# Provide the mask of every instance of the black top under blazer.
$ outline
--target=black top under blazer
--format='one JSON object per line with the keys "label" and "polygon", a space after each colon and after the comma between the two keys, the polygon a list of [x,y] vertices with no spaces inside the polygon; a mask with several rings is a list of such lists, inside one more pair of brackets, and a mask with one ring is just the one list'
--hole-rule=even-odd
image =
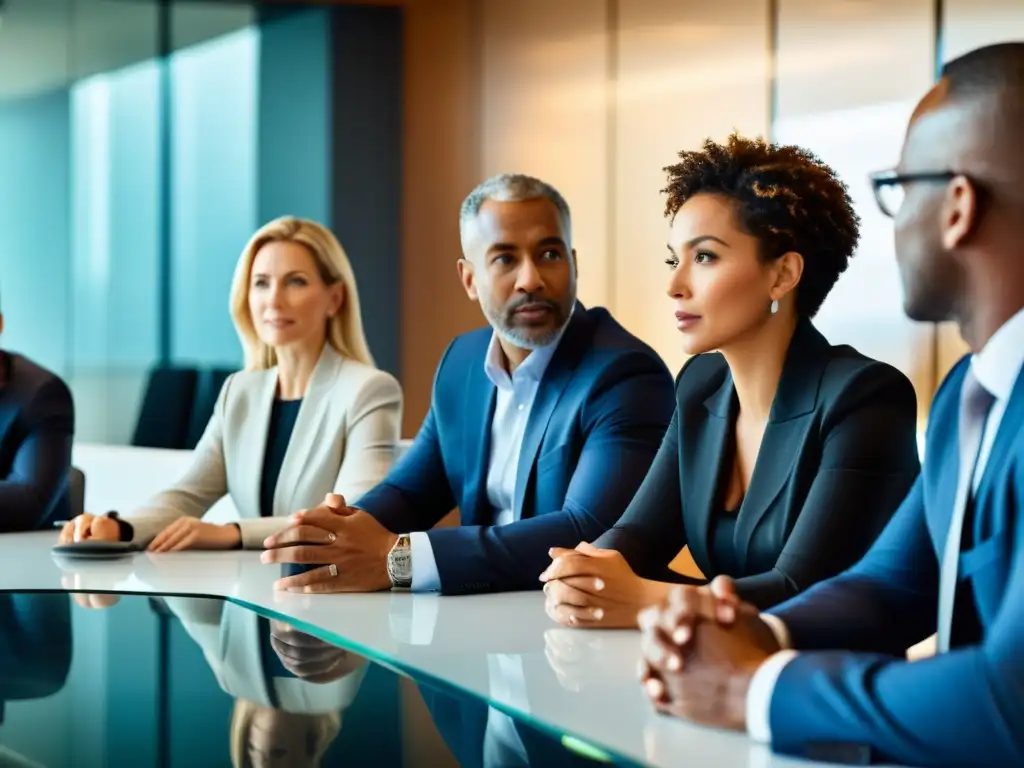
{"label": "black top under blazer", "polygon": [[[733,573],[741,597],[764,610],[853,565],[868,550],[910,489],[920,469],[916,437],[916,396],[910,381],[894,367],[865,357],[849,346],[833,346],[805,319],[799,323],[789,349],[747,492],[737,515],[733,535]],[[652,467],[620,521],[594,545],[619,551],[638,575],[663,581],[686,581],[667,566],[687,544],[697,565],[708,579],[724,573],[717,565],[711,535],[718,515],[723,515],[723,497],[734,455],[738,401],[730,371],[721,353],[695,355],[684,366],[676,381],[676,411]]]}

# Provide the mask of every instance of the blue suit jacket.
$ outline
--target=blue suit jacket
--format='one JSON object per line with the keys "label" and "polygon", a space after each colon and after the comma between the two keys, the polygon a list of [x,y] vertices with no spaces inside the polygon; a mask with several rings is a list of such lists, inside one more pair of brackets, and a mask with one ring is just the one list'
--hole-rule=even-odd
{"label": "blue suit jacket", "polygon": [[672,376],[654,351],[624,330],[604,308],[587,310],[578,304],[542,379],[527,423],[519,459],[514,501],[521,518],[508,526],[493,527],[493,511],[485,493],[495,388],[485,373],[484,362],[492,331],[488,327],[455,338],[444,354],[435,378],[431,408],[412,446],[382,482],[354,504],[375,516],[388,529],[397,533],[428,530],[457,505],[463,525],[429,532],[443,592],[447,594],[540,588],[538,577],[549,562],[549,547],[574,547],[582,541],[592,541],[615,523],[637,490],[651,464],[672,415],[674,400]]}
{"label": "blue suit jacket", "polygon": [[47,528],[50,522],[69,517],[68,481],[74,429],[74,412],[71,394],[61,379],[22,356],[8,353],[0,355],[0,377],[5,383],[0,386],[0,533]]}
{"label": "blue suit jacket", "polygon": [[923,473],[887,528],[858,565],[772,611],[786,623],[796,650],[822,650],[800,655],[784,668],[772,696],[769,716],[775,750],[830,760],[834,749],[860,756],[859,761],[880,760],[927,766],[1024,764],[1024,435],[1024,374],[1017,379],[975,498],[971,548],[960,556],[960,587],[976,609],[974,637],[946,654],[912,663],[904,661],[905,650],[936,631],[940,561],[949,527],[958,478],[959,451],[958,428],[960,391],[969,363],[965,357],[948,375],[932,405]]}

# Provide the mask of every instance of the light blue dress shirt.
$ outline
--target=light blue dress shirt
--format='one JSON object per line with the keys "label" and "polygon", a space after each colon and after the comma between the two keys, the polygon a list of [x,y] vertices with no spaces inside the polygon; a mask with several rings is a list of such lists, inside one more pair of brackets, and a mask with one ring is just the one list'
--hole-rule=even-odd
{"label": "light blue dress shirt", "polygon": [[[520,510],[513,509],[518,460],[527,423],[543,376],[560,342],[561,335],[549,345],[535,350],[510,375],[506,369],[505,358],[496,335],[492,334],[485,361],[485,373],[496,389],[495,407],[491,425],[490,460],[486,483],[487,498],[495,512],[494,525],[505,525],[519,519]],[[429,536],[424,531],[410,534],[413,591],[439,591],[440,580]]]}

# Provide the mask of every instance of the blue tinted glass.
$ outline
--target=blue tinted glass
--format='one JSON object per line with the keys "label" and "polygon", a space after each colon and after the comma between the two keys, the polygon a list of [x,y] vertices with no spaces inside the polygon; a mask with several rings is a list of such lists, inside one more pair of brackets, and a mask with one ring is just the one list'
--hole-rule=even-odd
{"label": "blue tinted glass", "polygon": [[508,717],[477,698],[426,681],[403,677],[346,649],[325,643],[235,603],[205,598],[45,594],[0,594],[0,764],[85,768],[105,766],[351,766],[595,766],[611,760],[607,755],[558,734],[541,732],[519,718]]}

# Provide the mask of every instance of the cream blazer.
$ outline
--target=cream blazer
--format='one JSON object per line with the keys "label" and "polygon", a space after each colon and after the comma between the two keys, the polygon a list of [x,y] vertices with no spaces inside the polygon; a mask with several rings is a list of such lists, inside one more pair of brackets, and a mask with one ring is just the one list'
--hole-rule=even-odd
{"label": "cream blazer", "polygon": [[184,628],[201,649],[221,689],[233,698],[241,698],[264,707],[271,707],[275,697],[279,709],[297,714],[343,713],[355,699],[368,668],[365,662],[343,677],[329,683],[314,683],[291,677],[266,679],[262,666],[259,615],[237,604],[215,599],[166,597],[162,600],[180,620]]}
{"label": "cream blazer", "polygon": [[142,507],[124,517],[134,528],[133,542],[145,547],[163,528],[181,516],[200,518],[222,497],[229,494],[238,512],[243,549],[262,549],[264,539],[287,526],[287,516],[298,510],[318,506],[329,492],[339,493],[351,502],[379,483],[391,467],[399,439],[402,410],[402,391],[392,375],[342,356],[326,344],[301,404],[280,471],[273,502],[273,518],[260,516],[260,487],[269,422],[277,389],[277,368],[232,374],[223,386],[210,421],[194,452],[192,465],[174,487],[155,496]]}

